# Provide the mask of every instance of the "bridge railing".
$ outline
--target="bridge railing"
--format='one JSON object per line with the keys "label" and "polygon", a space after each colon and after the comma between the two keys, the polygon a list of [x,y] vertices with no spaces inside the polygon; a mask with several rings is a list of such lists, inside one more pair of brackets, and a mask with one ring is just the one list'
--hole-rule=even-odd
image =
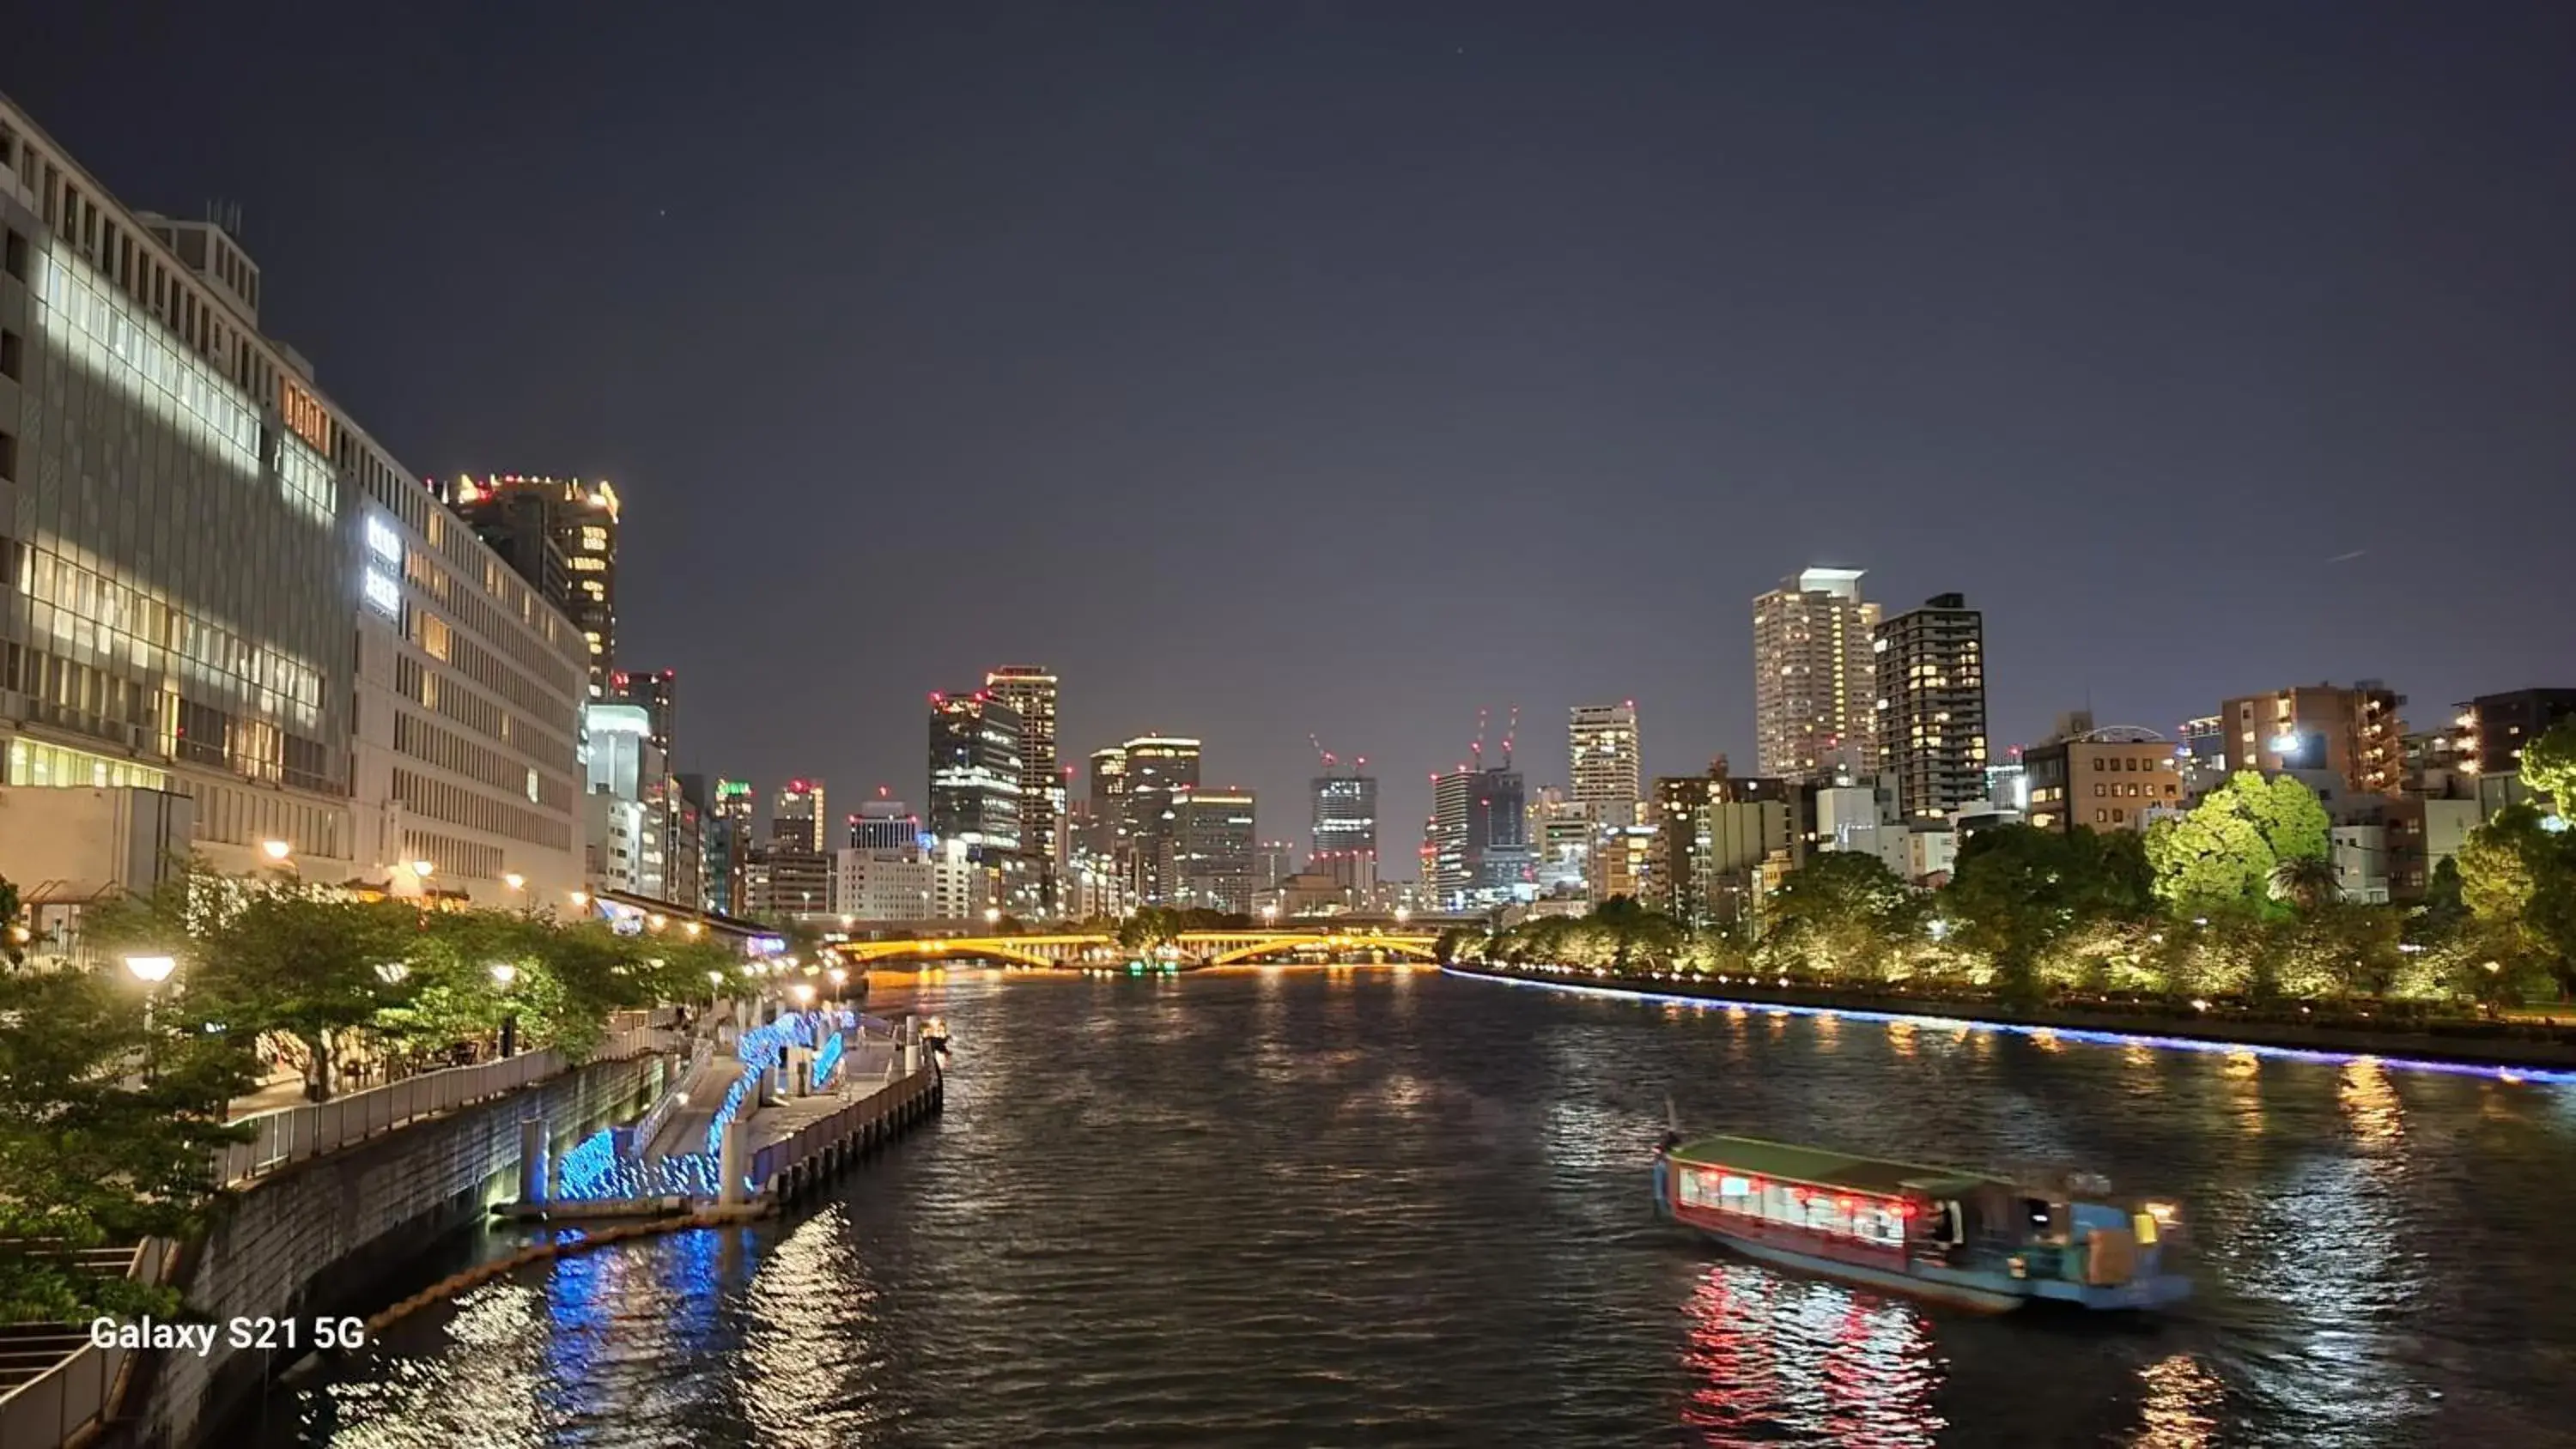
{"label": "bridge railing", "polygon": [[[0,1389],[0,1445],[13,1449],[51,1449],[88,1435],[106,1420],[131,1350],[89,1344],[84,1331],[76,1348],[23,1382]],[[149,1239],[134,1248],[125,1276],[144,1283],[160,1283],[168,1272],[173,1245],[166,1240]]]}

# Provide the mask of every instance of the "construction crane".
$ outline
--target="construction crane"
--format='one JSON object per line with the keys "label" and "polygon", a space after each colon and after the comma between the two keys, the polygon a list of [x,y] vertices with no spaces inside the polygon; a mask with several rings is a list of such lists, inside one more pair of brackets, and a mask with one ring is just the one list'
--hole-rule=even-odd
{"label": "construction crane", "polygon": [[1501,745],[1501,751],[1504,767],[1510,768],[1519,714],[1518,706],[1514,704],[1509,707],[1507,726]]}

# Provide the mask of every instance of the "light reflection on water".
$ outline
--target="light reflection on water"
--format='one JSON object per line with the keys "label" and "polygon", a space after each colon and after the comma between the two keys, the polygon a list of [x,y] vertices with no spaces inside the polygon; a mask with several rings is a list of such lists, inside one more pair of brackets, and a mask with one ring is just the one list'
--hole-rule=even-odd
{"label": "light reflection on water", "polygon": [[[501,1282],[416,1317],[329,1382],[276,1394],[254,1443],[463,1448],[482,1446],[1201,1444],[2127,1443],[2146,1446],[2547,1442],[2560,1420],[2550,1386],[2576,1379],[2576,1283],[2549,1248],[2576,1165],[2576,1090],[2340,1065],[1728,1011],[1684,1012],[1396,972],[1249,972],[1227,977],[995,981],[957,972],[920,999],[959,1032],[948,1114],[933,1129],[849,1178],[838,1202],[789,1223],[625,1244]],[[1959,1315],[1730,1259],[1648,1216],[1644,1172],[1670,1094],[1687,1124],[1940,1163],[2075,1162],[2186,1200],[2201,1296],[2170,1318],[2129,1325]]]}

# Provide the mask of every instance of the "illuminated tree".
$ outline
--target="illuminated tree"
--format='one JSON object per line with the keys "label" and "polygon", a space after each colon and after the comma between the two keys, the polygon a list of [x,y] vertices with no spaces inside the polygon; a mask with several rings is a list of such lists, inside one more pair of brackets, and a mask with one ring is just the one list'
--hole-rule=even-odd
{"label": "illuminated tree", "polygon": [[2518,770],[2525,785],[2550,798],[2557,816],[2576,821],[2576,715],[2560,721],[2522,748]]}
{"label": "illuminated tree", "polygon": [[[1961,944],[1989,956],[2007,993],[2026,996],[2037,989],[2048,954],[2070,936],[2096,924],[2135,919],[2153,904],[2142,842],[2127,830],[2105,835],[2079,828],[2064,835],[2024,825],[2010,825],[1976,832],[1962,844],[1949,884],[1940,892],[1940,911]],[[2071,971],[2054,973],[2069,984],[2089,973]]]}
{"label": "illuminated tree", "polygon": [[2285,861],[2330,858],[2329,822],[2321,803],[2307,786],[2287,774],[2267,780],[2257,772],[2243,771],[2216,789],[2183,818],[2155,821],[2145,839],[2145,853],[2154,873],[2155,893],[2179,913],[2196,914],[2229,910],[2259,910],[2270,901],[2274,871]]}
{"label": "illuminated tree", "polygon": [[2507,808],[2472,832],[2457,856],[2462,898],[2477,933],[2491,943],[2504,969],[2528,966],[2545,973],[2564,989],[2576,987],[2576,831],[2548,829],[2536,808],[2524,803]]}

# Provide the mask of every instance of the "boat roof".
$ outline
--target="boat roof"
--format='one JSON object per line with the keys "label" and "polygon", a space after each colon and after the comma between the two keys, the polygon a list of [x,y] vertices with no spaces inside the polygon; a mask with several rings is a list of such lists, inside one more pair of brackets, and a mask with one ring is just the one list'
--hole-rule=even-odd
{"label": "boat roof", "polygon": [[1730,1168],[1749,1175],[1892,1197],[1906,1190],[1959,1192],[1984,1184],[2010,1184],[2008,1179],[1951,1168],[1866,1158],[1828,1149],[1804,1147],[1734,1136],[1708,1136],[1685,1142],[1670,1154],[1674,1160],[1694,1165]]}

